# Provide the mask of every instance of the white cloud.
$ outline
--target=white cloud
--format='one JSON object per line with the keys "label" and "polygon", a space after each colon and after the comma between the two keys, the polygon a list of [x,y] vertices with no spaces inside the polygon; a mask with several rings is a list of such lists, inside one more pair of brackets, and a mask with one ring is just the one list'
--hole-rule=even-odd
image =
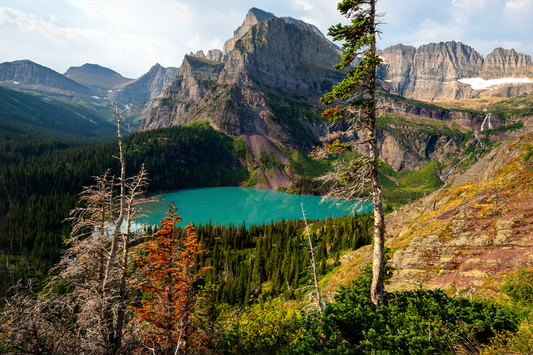
{"label": "white cloud", "polygon": [[[77,66],[88,62],[102,65],[117,71],[125,76],[134,78],[144,74],[156,61],[164,66],[179,66],[185,54],[202,50],[206,53],[210,49],[222,49],[223,43],[233,35],[233,31],[241,24],[250,7],[257,7],[280,16],[292,16],[316,25],[325,35],[332,24],[349,22],[337,10],[338,0],[242,0],[205,0],[201,1],[181,0],[159,0],[150,2],[138,0],[2,0],[0,11],[0,62],[22,59],[29,59],[63,73],[69,66]],[[382,48],[399,43],[414,45],[453,40],[460,41],[473,47],[485,56],[497,47],[512,48],[522,53],[533,54],[533,44],[530,39],[530,19],[533,14],[533,0],[379,0],[377,12],[386,12],[382,25],[383,35],[378,45]]]}
{"label": "white cloud", "polygon": [[311,11],[315,9],[315,7],[310,1],[302,0],[293,0],[293,6],[297,7],[301,7],[304,11]]}
{"label": "white cloud", "polygon": [[509,9],[522,9],[527,7],[530,2],[529,0],[506,0],[505,3],[505,7]]}

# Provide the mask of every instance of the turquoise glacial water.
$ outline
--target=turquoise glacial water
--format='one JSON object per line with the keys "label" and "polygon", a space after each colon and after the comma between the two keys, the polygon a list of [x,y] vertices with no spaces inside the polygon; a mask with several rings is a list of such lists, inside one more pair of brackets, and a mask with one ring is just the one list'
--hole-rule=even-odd
{"label": "turquoise glacial water", "polygon": [[[244,221],[246,225],[268,223],[272,220],[276,222],[282,219],[302,219],[302,212],[301,203],[304,204],[305,214],[308,219],[324,219],[331,216],[338,217],[350,212],[348,203],[340,207],[333,206],[329,203],[320,203],[321,196],[294,195],[272,190],[266,190],[232,187],[218,187],[214,188],[200,188],[179,190],[157,196],[162,202],[151,203],[145,206],[146,211],[150,211],[149,217],[141,219],[141,221],[156,225],[163,217],[169,206],[173,201],[178,209],[178,214],[183,217],[183,222],[202,223],[208,223],[228,225],[229,223],[238,224]],[[371,203],[358,206],[357,212],[367,212],[372,210]]]}

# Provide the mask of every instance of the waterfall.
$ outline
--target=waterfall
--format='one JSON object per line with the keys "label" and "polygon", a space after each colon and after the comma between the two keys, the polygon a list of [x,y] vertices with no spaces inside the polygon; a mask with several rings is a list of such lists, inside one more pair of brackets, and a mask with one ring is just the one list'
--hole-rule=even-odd
{"label": "waterfall", "polygon": [[489,130],[493,128],[492,127],[490,120],[491,115],[490,113],[486,115],[482,124],[481,127],[480,131],[483,131],[484,129],[484,125],[488,118],[488,128]]}

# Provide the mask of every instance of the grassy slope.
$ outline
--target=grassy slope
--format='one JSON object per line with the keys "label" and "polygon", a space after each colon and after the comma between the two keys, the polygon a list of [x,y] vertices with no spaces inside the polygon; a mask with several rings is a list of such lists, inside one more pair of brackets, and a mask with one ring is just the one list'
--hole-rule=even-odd
{"label": "grassy slope", "polygon": [[79,135],[89,137],[106,136],[115,134],[115,129],[113,125],[105,121],[97,111],[91,110],[79,104],[74,103],[61,98],[60,96],[48,95],[27,91],[16,90],[0,87],[0,108],[1,106],[0,117],[4,125],[21,125],[41,129],[47,129],[64,133]]}

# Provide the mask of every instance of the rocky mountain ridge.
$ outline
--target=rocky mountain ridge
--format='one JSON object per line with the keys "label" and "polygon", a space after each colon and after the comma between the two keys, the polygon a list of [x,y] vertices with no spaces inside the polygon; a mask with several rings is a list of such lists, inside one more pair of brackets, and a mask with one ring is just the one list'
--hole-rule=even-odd
{"label": "rocky mountain ridge", "polygon": [[119,86],[114,86],[113,89],[106,96],[111,100],[115,100],[123,104],[127,104],[132,105],[136,103],[153,99],[161,95],[164,90],[172,83],[178,72],[179,68],[171,67],[166,68],[157,63],[149,70],[149,71],[137,79],[123,84]]}
{"label": "rocky mountain ridge", "polygon": [[[383,87],[388,91],[405,97],[428,101],[440,101],[487,97],[509,97],[533,93],[533,64],[529,55],[518,53],[512,49],[497,48],[485,58],[471,47],[460,42],[451,41],[423,45],[417,48],[400,44],[386,48],[381,52],[384,62],[380,70],[380,75],[383,80]],[[500,80],[503,78],[518,78],[525,79],[523,83],[512,83]],[[469,79],[479,78],[485,81],[481,87],[473,86]],[[496,79],[501,81],[490,82]]]}
{"label": "rocky mountain ridge", "polygon": [[94,91],[63,75],[53,70],[28,60],[22,60],[18,61],[0,63],[0,85],[3,86],[24,89],[28,89],[61,93],[69,95],[92,95]]}
{"label": "rocky mountain ridge", "polygon": [[[183,125],[198,120],[207,120],[215,128],[234,138],[242,137],[257,160],[249,168],[257,170],[263,183],[256,185],[263,187],[287,187],[291,181],[286,172],[276,166],[268,172],[263,169],[257,169],[261,152],[272,155],[276,164],[283,166],[288,162],[280,152],[279,146],[308,150],[326,130],[323,120],[320,116],[321,109],[318,98],[343,78],[343,74],[330,68],[340,60],[340,55],[318,34],[306,26],[291,24],[280,18],[271,18],[256,23],[236,42],[225,62],[214,61],[194,56],[186,56],[174,81],[165,91],[159,107],[152,110],[140,129],[144,130],[173,125]],[[299,112],[294,112],[294,105],[299,106]]]}
{"label": "rocky mountain ridge", "polygon": [[[267,188],[288,187],[291,175],[282,169],[272,170],[276,174],[269,179],[264,169],[259,169],[261,151],[271,156],[278,167],[287,167],[287,154],[279,154],[285,149],[307,151],[319,143],[318,138],[331,129],[320,115],[323,109],[318,99],[335,84],[344,78],[344,73],[329,68],[340,61],[340,55],[315,32],[307,27],[290,23],[280,18],[267,18],[269,13],[250,11],[241,29],[249,26],[249,30],[236,41],[226,61],[205,59],[203,53],[186,56],[174,82],[163,94],[159,106],[152,109],[140,130],[189,124],[197,120],[207,120],[211,126],[235,139],[242,138],[254,156],[255,163],[250,163],[249,169],[264,177],[265,183],[254,186]],[[421,170],[433,161],[437,162],[436,174],[446,183],[453,180],[452,175],[479,159],[493,142],[487,146],[478,136],[472,136],[468,131],[479,132],[488,116],[480,111],[452,110],[384,93],[380,103],[388,108],[382,113],[390,113],[378,122],[378,144],[383,160],[389,164],[394,172]],[[449,51],[463,53],[459,56],[472,65],[462,65],[462,76],[474,75],[483,58],[471,48],[456,44],[449,44]],[[397,45],[402,58],[416,55],[416,49]],[[507,123],[494,116],[489,116],[491,128],[496,129]],[[398,77],[413,64],[406,61],[397,69]],[[429,63],[426,77],[440,72]],[[456,69],[452,64],[441,69],[455,76]],[[419,53],[431,58],[433,51],[428,49]]]}
{"label": "rocky mountain ridge", "polygon": [[[260,22],[238,41],[234,49],[226,62],[218,62],[186,55],[175,80],[163,95],[164,101],[159,111],[154,111],[144,123],[142,129],[150,129],[170,125],[179,125],[188,123],[191,119],[185,115],[199,110],[194,106],[206,100],[218,90],[224,90],[227,95],[229,86],[242,86],[243,88],[262,91],[295,91],[312,94],[315,98],[324,93],[342,78],[342,73],[327,69],[340,60],[340,56],[335,52],[327,50],[327,44],[312,31],[302,26],[289,24],[282,20],[276,18]],[[238,137],[245,131],[253,131],[253,125],[246,121],[223,124],[212,123],[216,126],[225,127],[223,131],[233,137]],[[170,100],[174,100],[170,106]]]}

